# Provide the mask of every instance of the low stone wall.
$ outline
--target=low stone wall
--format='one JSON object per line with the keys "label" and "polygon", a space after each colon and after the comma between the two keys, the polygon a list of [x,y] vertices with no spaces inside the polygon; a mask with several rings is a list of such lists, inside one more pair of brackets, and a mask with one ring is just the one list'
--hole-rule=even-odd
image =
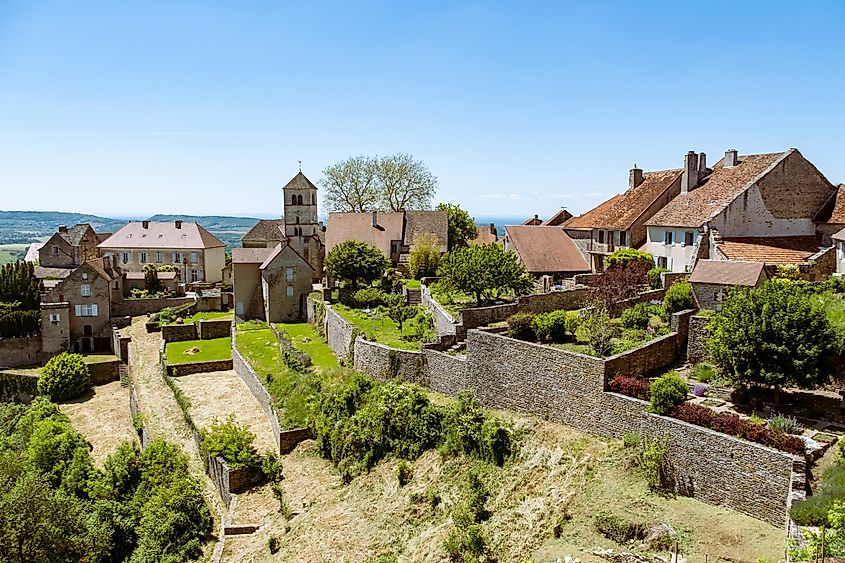
{"label": "low stone wall", "polygon": [[676,363],[679,335],[674,332],[667,335],[656,338],[637,348],[605,359],[605,373],[610,377],[616,375],[626,375],[632,377],[638,377],[671,367]]}
{"label": "low stone wall", "polygon": [[12,368],[30,366],[42,364],[48,360],[52,355],[47,353],[42,352],[42,340],[40,336],[32,336],[34,337],[16,338],[8,338],[0,339],[0,368]]}
{"label": "low stone wall", "polygon": [[612,316],[619,315],[624,310],[640,303],[648,303],[651,301],[660,301],[664,300],[666,289],[658,289],[656,290],[650,290],[642,292],[635,297],[619,301],[612,306],[609,311]]}
{"label": "low stone wall", "polygon": [[691,364],[695,364],[704,361],[707,355],[706,345],[707,327],[710,321],[710,317],[700,316],[691,316],[689,323],[689,329],[687,353],[687,361]]}
{"label": "low stone wall", "polygon": [[101,385],[113,381],[119,380],[120,376],[120,369],[121,361],[118,359],[107,361],[87,364],[92,384],[97,385]]}
{"label": "low stone wall", "polygon": [[166,342],[177,342],[197,339],[197,329],[196,324],[192,323],[187,324],[174,324],[161,326],[161,333],[162,339]]}
{"label": "low stone wall", "polygon": [[436,331],[438,336],[453,335],[456,333],[455,323],[452,317],[431,295],[429,288],[426,286],[421,286],[421,303],[432,315]]}
{"label": "low stone wall", "polygon": [[340,359],[346,358],[353,350],[353,337],[357,332],[354,326],[344,319],[327,304],[325,304],[325,332],[328,344],[334,354]]}
{"label": "low stone wall", "polygon": [[29,374],[0,372],[0,401],[5,402],[23,402],[29,404],[38,394],[37,388],[38,376]]}
{"label": "low stone wall", "polygon": [[424,350],[426,364],[425,385],[434,391],[450,395],[455,395],[461,390],[469,387],[466,357],[462,355],[450,355],[442,352],[431,350]]}
{"label": "low stone wall", "polygon": [[113,326],[112,337],[112,348],[114,353],[123,363],[128,364],[129,362],[129,344],[131,341],[131,337],[127,336],[122,336],[117,328]]}
{"label": "low stone wall", "polygon": [[582,308],[588,304],[593,291],[591,288],[583,287],[575,287],[570,289],[520,297],[518,300],[519,312],[528,312],[536,314],[545,313],[557,310],[574,310]]}
{"label": "low stone wall", "polygon": [[421,352],[395,349],[378,343],[366,341],[362,337],[358,337],[354,344],[354,368],[381,380],[385,380],[398,377],[404,381],[425,385],[427,379],[425,375],[426,369],[425,358]]}
{"label": "low stone wall", "polygon": [[242,493],[252,487],[257,483],[257,475],[253,472],[244,468],[230,468],[224,459],[218,457],[214,457],[206,456],[206,473],[212,481],[217,489],[223,503],[228,508],[230,505],[234,494]]}
{"label": "low stone wall", "polygon": [[169,298],[156,298],[128,299],[112,304],[112,316],[139,316],[157,312],[168,307],[174,308],[187,303],[191,303],[195,301],[193,297],[173,297]]}
{"label": "low stone wall", "polygon": [[228,337],[232,335],[232,320],[223,319],[221,320],[201,320],[198,322],[197,329],[198,337],[203,340]]}
{"label": "low stone wall", "polygon": [[457,330],[460,338],[465,336],[467,331],[479,327],[498,322],[504,321],[519,310],[515,302],[510,304],[506,304],[466,309],[459,310],[459,326]]}
{"label": "low stone wall", "polygon": [[167,372],[169,376],[174,377],[190,375],[200,373],[206,373],[231,370],[233,369],[233,361],[231,358],[224,360],[216,360],[200,362],[195,362],[175,364],[167,364]]}
{"label": "low stone wall", "polygon": [[[133,383],[130,390],[130,411],[133,418],[133,427],[135,424],[135,419],[140,415],[143,420],[143,417],[137,399],[137,394]],[[151,437],[146,425],[145,423],[140,429],[136,429],[136,430],[142,450],[151,441]]]}
{"label": "low stone wall", "polygon": [[306,440],[315,438],[313,431],[309,428],[298,428],[294,429],[281,431],[279,437],[279,453],[283,455],[287,454],[293,451],[298,444]]}

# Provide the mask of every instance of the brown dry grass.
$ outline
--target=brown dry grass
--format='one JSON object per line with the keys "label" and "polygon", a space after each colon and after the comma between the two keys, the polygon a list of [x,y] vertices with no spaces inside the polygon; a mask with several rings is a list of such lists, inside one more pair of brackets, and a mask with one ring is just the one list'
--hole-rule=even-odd
{"label": "brown dry grass", "polygon": [[123,441],[134,441],[136,437],[129,407],[129,387],[122,387],[118,380],[104,385],[95,386],[92,391],[77,399],[60,404],[60,410],[69,417],[75,429],[84,435],[93,447],[91,455],[95,464],[100,467],[105,460],[117,447]]}

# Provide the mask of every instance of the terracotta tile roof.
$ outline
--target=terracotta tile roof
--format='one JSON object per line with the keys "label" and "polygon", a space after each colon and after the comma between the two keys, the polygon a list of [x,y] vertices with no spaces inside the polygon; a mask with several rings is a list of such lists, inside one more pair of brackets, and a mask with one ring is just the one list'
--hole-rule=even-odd
{"label": "terracotta tile roof", "polygon": [[232,264],[243,263],[249,263],[262,264],[273,251],[273,248],[262,247],[260,248],[232,248]]}
{"label": "terracotta tile roof", "polygon": [[571,213],[567,210],[562,208],[548,219],[542,222],[542,226],[560,226],[573,217]]}
{"label": "terracotta tile roof", "polygon": [[845,184],[840,184],[837,189],[815,217],[814,221],[820,223],[845,224]]}
{"label": "terracotta tile roof", "polygon": [[386,256],[390,256],[390,245],[392,240],[403,241],[404,216],[403,212],[377,213],[376,217],[377,227],[372,227],[372,213],[336,212],[329,213],[326,231],[326,250],[327,254],[335,246],[347,240],[357,240],[369,243],[381,250]]}
{"label": "terracotta tile roof", "polygon": [[477,226],[476,237],[470,240],[470,244],[485,244],[496,243],[498,240],[498,235],[495,229],[495,225],[491,225],[484,226]]}
{"label": "terracotta tile roof", "polygon": [[441,252],[446,252],[448,240],[448,215],[447,211],[406,211],[405,216],[404,239],[403,244],[410,247],[414,242],[417,236],[425,234],[431,234],[436,238]]}
{"label": "terracotta tile roof", "polygon": [[732,286],[737,285],[755,287],[764,273],[764,262],[748,262],[728,260],[699,260],[689,279],[690,283],[702,283]]}
{"label": "terracotta tile roof", "polygon": [[731,167],[723,167],[724,158],[715,165],[711,174],[705,178],[700,185],[686,194],[678,195],[645,224],[659,226],[700,227],[725,207],[796,149],[791,149],[784,152],[738,156],[738,165]]}
{"label": "terracotta tile roof", "polygon": [[284,231],[284,219],[261,219],[242,237],[241,241],[258,242],[265,242],[280,241],[285,238]]}
{"label": "terracotta tile roof", "polygon": [[538,226],[542,224],[544,222],[540,219],[539,218],[537,214],[533,217],[528,219],[522,223],[522,225],[527,226]]}
{"label": "terracotta tile roof", "polygon": [[148,221],[145,229],[143,221],[134,221],[129,223],[106,240],[99,244],[99,248],[108,249],[139,248],[156,248],[169,249],[173,248],[188,249],[201,249],[221,247],[225,244],[198,224],[193,222],[181,222],[181,227],[177,229],[175,221],[159,222]]}
{"label": "terracotta tile roof", "polygon": [[558,272],[587,272],[591,269],[573,242],[561,227],[519,225],[521,226],[506,226],[506,235],[512,247],[518,255],[530,273],[535,274]]}
{"label": "terracotta tile roof", "polygon": [[671,169],[644,173],[642,183],[636,187],[613,197],[591,210],[566,222],[564,227],[575,229],[588,229],[597,228],[622,231],[631,229],[637,219],[641,217],[656,200],[681,177],[681,169]]}
{"label": "terracotta tile roof", "polygon": [[798,264],[806,261],[820,250],[819,242],[814,235],[808,236],[754,237],[724,237],[716,248],[729,260],[748,261],[776,264]]}

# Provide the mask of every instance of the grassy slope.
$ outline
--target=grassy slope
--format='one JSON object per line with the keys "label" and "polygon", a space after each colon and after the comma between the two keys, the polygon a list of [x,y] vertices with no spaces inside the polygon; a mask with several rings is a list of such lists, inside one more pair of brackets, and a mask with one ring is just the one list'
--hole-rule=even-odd
{"label": "grassy slope", "polygon": [[360,329],[366,336],[368,340],[378,342],[396,348],[408,350],[418,350],[422,347],[419,342],[406,340],[403,336],[411,337],[415,332],[414,319],[404,322],[401,334],[395,321],[382,314],[374,312],[372,317],[368,315],[362,310],[356,309],[337,303],[332,306],[342,317]]}
{"label": "grassy slope", "polygon": [[[289,336],[296,348],[306,353],[311,357],[313,365],[323,369],[330,369],[339,367],[339,363],[323,338],[316,330],[313,326],[308,323],[291,323],[283,324],[276,324],[276,328]],[[306,343],[304,339],[310,340]]]}
{"label": "grassy slope", "polygon": [[[194,340],[168,343],[166,348],[167,362],[173,364],[187,363],[218,360],[223,360],[231,358],[231,337],[206,340]],[[187,354],[186,351],[192,348],[198,348],[199,352],[195,354]]]}
{"label": "grassy slope", "polygon": [[216,311],[210,311],[206,312],[199,312],[185,319],[183,324],[189,324],[201,320],[221,320],[225,319],[229,320],[233,319],[234,313],[230,311],[226,312]]}

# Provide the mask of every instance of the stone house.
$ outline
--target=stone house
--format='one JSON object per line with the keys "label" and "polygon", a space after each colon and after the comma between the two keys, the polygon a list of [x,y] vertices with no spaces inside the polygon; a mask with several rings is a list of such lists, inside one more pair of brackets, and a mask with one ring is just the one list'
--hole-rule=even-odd
{"label": "stone house", "polygon": [[835,268],[836,275],[841,275],[845,274],[845,229],[843,229],[831,236],[832,241],[835,246],[835,255],[836,259]]}
{"label": "stone house", "polygon": [[698,308],[717,311],[721,310],[723,300],[727,293],[734,287],[761,287],[768,278],[763,262],[751,262],[716,260],[699,260],[689,279]]}
{"label": "stone house", "polygon": [[[831,262],[823,255],[826,251],[817,236],[815,219],[820,209],[834,196],[836,189],[797,149],[774,153],[741,155],[732,149],[710,170],[701,158],[690,152],[685,162],[680,194],[647,221],[647,241],[644,249],[655,257],[656,264],[675,272],[690,272],[699,259],[754,261],[762,260],[771,264],[784,263],[810,265],[815,262]],[[771,255],[777,250],[780,256]]]}
{"label": "stone house", "polygon": [[821,243],[825,246],[830,246],[834,244],[833,240],[833,236],[845,228],[845,184],[839,184],[835,192],[815,217],[818,235],[821,237]]}
{"label": "stone house", "polygon": [[544,226],[560,226],[572,218],[573,216],[569,211],[564,208],[562,208],[554,214],[548,219],[540,223]]}
{"label": "stone house", "polygon": [[[112,261],[112,257],[107,256],[86,261],[53,287],[45,292],[42,302],[67,305],[68,345],[71,350],[78,352],[106,351],[111,349],[111,329],[112,303],[123,299],[123,283],[122,272]],[[61,317],[47,320],[58,323],[64,322]],[[62,315],[58,312],[52,314]]]}
{"label": "stone house", "polygon": [[448,215],[446,211],[416,211],[382,212],[374,211],[370,213],[334,212],[329,215],[326,233],[326,252],[330,252],[333,247],[347,240],[357,240],[371,244],[383,252],[396,268],[406,265],[410,249],[417,237],[425,234],[433,236],[440,251],[446,253],[448,240]]}
{"label": "stone house", "polygon": [[258,319],[271,323],[282,322],[292,322],[302,320],[305,314],[305,300],[313,287],[312,282],[314,275],[313,266],[295,250],[288,239],[273,248],[233,248],[232,261],[232,271],[235,313],[238,317],[245,320]]}
{"label": "stone house", "polygon": [[97,247],[98,243],[97,234],[89,223],[82,223],[72,227],[62,226],[43,244],[38,253],[38,260],[40,265],[46,268],[74,268],[87,261],[98,257]]}
{"label": "stone house", "polygon": [[[570,219],[563,224],[566,232],[575,243],[590,264],[592,271],[596,272],[603,271],[605,257],[621,248],[639,248],[647,241],[646,221],[681,193],[681,186],[684,176],[681,169],[644,172],[635,165],[629,172],[629,189],[623,193],[615,196],[582,215]],[[704,167],[705,154],[696,155],[689,153],[687,159],[701,159],[696,164]]]}
{"label": "stone house", "polygon": [[180,221],[155,222],[154,221],[132,221],[99,244],[100,253],[113,256],[122,269],[128,272],[143,272],[143,267],[148,263],[159,265],[172,264],[178,266],[177,277],[180,283],[199,282],[218,283],[222,278],[222,272],[225,262],[225,244],[197,223]]}
{"label": "stone house", "polygon": [[576,274],[590,272],[590,267],[574,243],[561,227],[522,225],[517,226],[505,226],[504,249],[514,251],[531,275],[538,277],[543,276],[550,276],[554,281],[570,278]]}

